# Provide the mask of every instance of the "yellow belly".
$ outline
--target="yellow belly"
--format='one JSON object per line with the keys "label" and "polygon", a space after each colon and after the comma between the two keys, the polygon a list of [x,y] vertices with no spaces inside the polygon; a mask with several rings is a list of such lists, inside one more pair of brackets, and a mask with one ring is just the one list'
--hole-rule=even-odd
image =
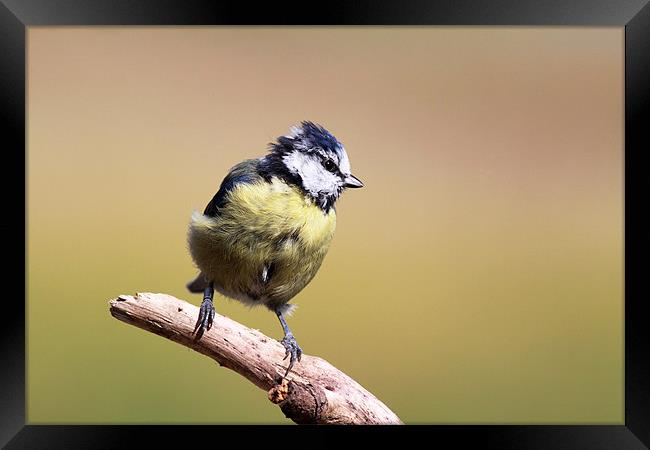
{"label": "yellow belly", "polygon": [[228,201],[216,217],[209,217],[197,212],[193,214],[188,237],[190,252],[197,266],[218,291],[227,296],[250,303],[261,303],[271,308],[284,304],[304,288],[317,272],[328,250],[335,229],[336,217],[333,207],[327,214],[295,188],[274,177],[271,183],[262,181],[254,183],[237,185],[229,194]]}

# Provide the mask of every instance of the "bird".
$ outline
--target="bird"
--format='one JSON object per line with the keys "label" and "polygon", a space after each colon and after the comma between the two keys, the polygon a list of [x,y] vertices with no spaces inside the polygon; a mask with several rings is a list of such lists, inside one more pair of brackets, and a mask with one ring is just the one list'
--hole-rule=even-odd
{"label": "bird", "polygon": [[285,316],[290,316],[296,306],[288,302],[305,288],[317,273],[329,249],[336,226],[336,201],[347,188],[360,188],[365,185],[352,173],[349,159],[344,145],[321,125],[307,120],[291,127],[289,133],[268,144],[267,153],[262,157],[244,160],[231,168],[203,212],[192,211],[188,234],[188,247],[193,261],[200,272],[186,287],[193,293],[204,293],[193,334],[196,341],[211,329],[215,315],[214,298],[215,291],[228,298],[239,301],[249,306],[264,306],[277,315],[284,333],[281,343],[285,349],[284,359],[290,358],[284,377],[288,375],[296,361],[300,362],[302,351],[287,323]]}

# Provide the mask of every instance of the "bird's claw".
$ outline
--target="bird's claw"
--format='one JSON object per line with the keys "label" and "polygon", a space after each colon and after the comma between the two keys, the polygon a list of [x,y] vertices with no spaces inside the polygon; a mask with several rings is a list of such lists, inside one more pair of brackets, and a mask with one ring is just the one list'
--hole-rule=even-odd
{"label": "bird's claw", "polygon": [[195,334],[195,340],[199,340],[201,338],[205,331],[209,330],[212,326],[215,315],[215,311],[212,300],[207,298],[204,298],[199,310],[199,315],[194,330],[192,334]]}
{"label": "bird's claw", "polygon": [[292,368],[296,360],[299,361],[301,360],[302,350],[293,335],[288,334],[280,341],[286,350],[285,357],[282,359],[285,360],[290,357],[289,365],[284,376],[286,379],[286,377]]}

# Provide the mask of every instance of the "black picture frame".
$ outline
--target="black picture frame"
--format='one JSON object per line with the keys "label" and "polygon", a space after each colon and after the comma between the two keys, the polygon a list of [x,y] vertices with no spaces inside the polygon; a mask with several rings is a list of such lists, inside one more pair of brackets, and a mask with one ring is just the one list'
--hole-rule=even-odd
{"label": "black picture frame", "polygon": [[[276,438],[295,439],[293,433],[343,433],[350,436],[360,433],[405,435],[416,430],[439,442],[454,442],[454,447],[476,442],[487,448],[618,449],[638,449],[650,446],[650,350],[640,286],[643,278],[638,274],[644,243],[641,232],[648,229],[640,197],[644,184],[641,156],[650,149],[649,128],[644,121],[650,108],[650,7],[647,0],[499,0],[411,1],[335,0],[310,5],[304,2],[264,2],[187,0],[0,0],[0,91],[5,163],[2,184],[4,212],[2,226],[6,242],[20,242],[16,237],[22,234],[25,244],[4,255],[5,265],[14,269],[4,271],[3,321],[0,331],[2,348],[0,444],[10,448],[108,448],[147,445],[167,447],[181,435],[188,446],[193,439],[205,446],[233,431],[233,427],[191,426],[87,426],[63,425],[39,426],[26,424],[25,346],[26,342],[25,305],[18,299],[26,297],[26,206],[25,61],[26,27],[41,25],[271,25],[494,25],[625,26],[625,423],[621,425],[498,425],[491,426],[437,425],[412,427],[251,427],[252,430],[263,428],[263,439],[278,445],[292,445],[290,441],[281,442]],[[234,428],[242,439],[241,429]],[[7,156],[16,156],[11,163]]]}

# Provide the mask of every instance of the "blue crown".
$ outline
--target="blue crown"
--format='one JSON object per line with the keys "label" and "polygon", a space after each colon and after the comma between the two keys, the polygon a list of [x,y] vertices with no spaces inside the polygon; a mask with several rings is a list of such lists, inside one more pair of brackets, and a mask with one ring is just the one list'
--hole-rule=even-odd
{"label": "blue crown", "polygon": [[296,137],[302,139],[310,148],[319,147],[336,152],[342,145],[331,133],[321,126],[309,121],[304,121],[300,123],[302,132]]}
{"label": "blue crown", "polygon": [[310,121],[302,121],[299,127],[293,127],[290,135],[278,137],[277,142],[270,144],[270,151],[282,154],[295,150],[309,151],[316,148],[320,148],[337,153],[342,149],[342,144],[329,132],[325,128]]}

